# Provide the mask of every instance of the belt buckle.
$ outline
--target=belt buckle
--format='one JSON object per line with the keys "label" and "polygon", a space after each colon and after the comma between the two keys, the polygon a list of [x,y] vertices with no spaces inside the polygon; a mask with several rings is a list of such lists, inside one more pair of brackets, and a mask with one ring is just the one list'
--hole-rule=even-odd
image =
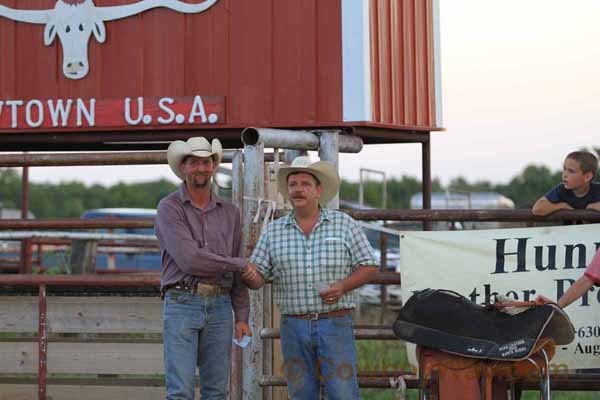
{"label": "belt buckle", "polygon": [[309,313],[309,319],[313,321],[319,320],[319,313]]}
{"label": "belt buckle", "polygon": [[207,297],[214,296],[216,291],[216,287],[206,284],[199,282],[196,286],[196,293]]}

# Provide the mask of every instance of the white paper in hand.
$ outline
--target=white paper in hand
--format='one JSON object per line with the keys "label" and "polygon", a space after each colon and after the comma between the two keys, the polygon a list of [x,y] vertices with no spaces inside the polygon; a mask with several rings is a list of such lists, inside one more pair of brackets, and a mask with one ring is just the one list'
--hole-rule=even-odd
{"label": "white paper in hand", "polygon": [[249,336],[244,335],[242,339],[238,341],[237,338],[233,338],[232,341],[234,344],[242,348],[243,348],[247,347],[251,340],[251,337]]}
{"label": "white paper in hand", "polygon": [[317,282],[315,285],[315,287],[319,293],[321,293],[326,290],[329,289],[330,285],[324,282]]}

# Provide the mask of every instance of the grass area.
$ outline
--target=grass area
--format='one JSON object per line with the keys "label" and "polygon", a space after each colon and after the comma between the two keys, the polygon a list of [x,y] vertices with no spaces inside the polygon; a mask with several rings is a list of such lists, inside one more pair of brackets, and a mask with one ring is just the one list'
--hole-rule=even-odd
{"label": "grass area", "polygon": [[[394,371],[406,371],[410,369],[407,359],[406,348],[403,342],[399,341],[356,341],[357,350],[358,368],[359,372],[364,373],[379,371],[383,371],[387,372]],[[361,389],[361,398],[364,400],[394,400],[398,399],[397,390],[367,389]],[[418,392],[411,390],[407,399],[418,399]]]}
{"label": "grass area", "polygon": [[364,340],[356,342],[358,363],[358,370],[363,373],[367,372],[384,371],[406,371],[410,369],[407,359],[406,348],[403,342],[399,341],[368,341]]}

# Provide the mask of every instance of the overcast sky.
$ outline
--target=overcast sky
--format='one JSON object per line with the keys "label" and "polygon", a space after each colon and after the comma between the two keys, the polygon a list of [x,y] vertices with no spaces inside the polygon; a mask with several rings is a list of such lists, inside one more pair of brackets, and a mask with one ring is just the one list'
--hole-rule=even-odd
{"label": "overcast sky", "polygon": [[[530,163],[543,164],[554,170],[560,169],[565,154],[581,147],[600,146],[598,127],[600,123],[600,71],[600,0],[441,0],[441,50],[443,113],[445,133],[432,133],[432,175],[447,183],[454,177],[462,176],[470,180],[487,180],[498,183],[506,182]],[[421,151],[419,145],[400,144],[380,146],[368,146],[358,155],[342,155],[340,161],[341,175],[348,180],[358,180],[359,168],[363,167],[385,171],[392,176],[408,175],[421,178]],[[131,166],[125,170],[121,167],[30,168],[30,179],[35,182],[76,180],[92,183],[112,184],[118,181],[146,181],[164,177],[176,181],[168,166]]]}

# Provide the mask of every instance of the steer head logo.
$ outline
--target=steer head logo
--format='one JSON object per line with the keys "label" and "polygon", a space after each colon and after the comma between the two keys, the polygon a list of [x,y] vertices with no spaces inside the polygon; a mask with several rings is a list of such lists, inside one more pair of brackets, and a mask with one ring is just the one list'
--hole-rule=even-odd
{"label": "steer head logo", "polygon": [[124,18],[141,13],[153,8],[163,7],[182,13],[200,13],[212,7],[218,0],[206,0],[198,4],[190,4],[175,0],[144,0],[127,5],[100,7],[96,7],[92,0],[57,0],[54,9],[42,10],[31,10],[15,9],[0,5],[0,17],[8,18],[15,21],[36,24],[44,24],[44,43],[47,47],[53,43],[57,36],[62,46],[63,52],[63,73],[67,78],[76,80],[85,77],[89,71],[88,54],[88,43],[92,34],[99,43],[103,43],[106,38],[105,22]]}

